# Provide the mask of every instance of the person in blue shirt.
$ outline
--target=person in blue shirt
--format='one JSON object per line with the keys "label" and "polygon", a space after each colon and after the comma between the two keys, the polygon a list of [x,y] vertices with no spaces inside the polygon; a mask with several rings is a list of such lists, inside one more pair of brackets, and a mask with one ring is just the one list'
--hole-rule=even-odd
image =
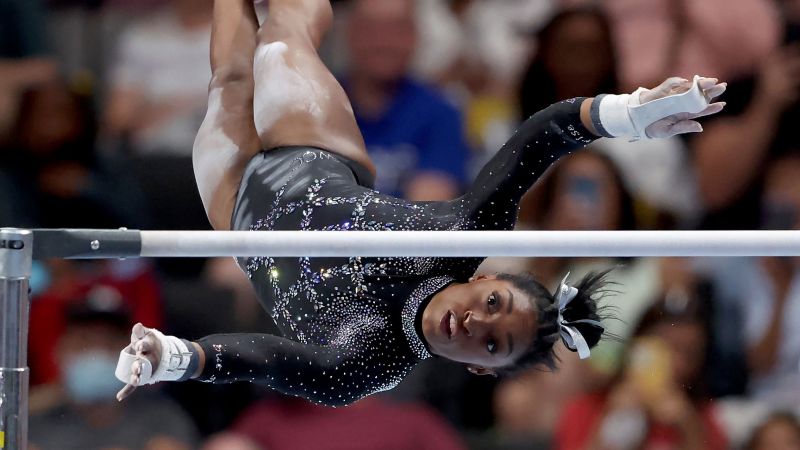
{"label": "person in blue shirt", "polygon": [[417,46],[414,1],[378,2],[360,0],[353,3],[347,20],[346,39],[350,65],[344,81],[345,88],[350,98],[358,126],[364,138],[368,152],[377,169],[376,191],[413,200],[440,200],[451,199],[462,193],[465,182],[465,166],[470,157],[460,112],[435,88],[414,79],[409,73],[411,61]]}

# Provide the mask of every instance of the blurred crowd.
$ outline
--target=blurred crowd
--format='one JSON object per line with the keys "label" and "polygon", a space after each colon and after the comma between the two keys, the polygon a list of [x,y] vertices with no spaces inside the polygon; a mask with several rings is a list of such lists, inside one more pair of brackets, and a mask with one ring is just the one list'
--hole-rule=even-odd
{"label": "blurred crowd", "polygon": [[[231,259],[193,260],[37,261],[32,286],[29,362],[32,369],[31,440],[34,449],[263,450],[300,449],[512,449],[605,450],[664,449],[800,449],[800,335],[792,331],[800,321],[800,258],[740,259],[617,258],[613,259],[489,259],[481,271],[531,272],[552,290],[568,270],[575,279],[592,269],[612,267],[615,285],[605,300],[620,317],[608,326],[617,338],[602,342],[587,362],[563,350],[559,372],[533,370],[512,379],[471,378],[461,366],[440,361],[426,361],[395,390],[338,410],[323,408],[249,384],[222,386],[188,383],[143,388],[121,405],[114,400],[116,354],[128,341],[130,326],[138,321],[191,340],[215,332],[276,332],[245,278]],[[336,24],[320,53],[346,88],[378,174],[378,190],[414,200],[456,198],[522,120],[557,100],[651,87],[670,76],[710,75],[729,82],[724,113],[704,121],[703,134],[660,141],[602,140],[557,164],[524,199],[518,228],[540,230],[740,229],[800,229],[800,135],[792,128],[800,123],[800,0],[335,0]],[[209,229],[193,178],[190,148],[205,112],[212,0],[0,0],[0,226]]]}

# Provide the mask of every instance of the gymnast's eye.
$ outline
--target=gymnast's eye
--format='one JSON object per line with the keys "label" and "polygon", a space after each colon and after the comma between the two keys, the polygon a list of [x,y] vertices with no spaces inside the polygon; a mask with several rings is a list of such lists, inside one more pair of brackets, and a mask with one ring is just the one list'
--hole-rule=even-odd
{"label": "gymnast's eye", "polygon": [[487,350],[490,354],[494,354],[496,352],[497,346],[495,341],[492,337],[487,340]]}
{"label": "gymnast's eye", "polygon": [[489,296],[487,302],[490,307],[496,306],[498,302],[498,297],[496,292],[494,292],[490,295]]}

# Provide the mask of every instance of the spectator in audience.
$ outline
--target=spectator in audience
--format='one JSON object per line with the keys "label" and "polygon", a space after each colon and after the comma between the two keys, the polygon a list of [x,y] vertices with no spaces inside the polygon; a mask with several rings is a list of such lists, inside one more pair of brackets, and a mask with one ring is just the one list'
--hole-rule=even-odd
{"label": "spectator in audience", "polygon": [[[745,346],[750,378],[748,390],[752,398],[763,401],[774,406],[789,408],[800,404],[800,342],[793,330],[800,319],[800,258],[765,257],[742,259],[716,259],[709,262],[715,286],[723,303],[721,309],[737,311],[740,323],[720,324],[734,329]],[[800,229],[800,153],[795,152],[773,161],[765,173],[766,184],[763,196],[762,229]]]}
{"label": "spectator in audience", "polygon": [[494,392],[493,407],[495,422],[493,432],[500,442],[506,441],[528,443],[523,448],[530,448],[533,443],[548,444],[541,446],[548,448],[565,406],[576,396],[590,389],[595,381],[584,365],[577,362],[573,353],[558,348],[556,355],[561,361],[558,371],[531,370],[513,378],[502,380]]}
{"label": "spectator in audience", "polygon": [[534,44],[522,30],[538,29],[557,9],[558,0],[550,0],[498,2],[494,0],[459,0],[444,2],[440,0],[418,0],[418,20],[420,40],[425,43],[415,54],[414,72],[426,79],[435,80],[452,90],[460,88],[458,94],[464,94],[463,88],[474,94],[493,92],[508,95],[518,79]]}
{"label": "spectator in audience", "polygon": [[563,10],[555,15],[536,36],[537,50],[525,71],[518,97],[521,117],[525,119],[560,99],[581,96],[593,96],[599,93],[619,91],[615,63],[616,57],[612,39],[612,32],[608,18],[600,9],[589,7]]}
{"label": "spectator in audience", "polygon": [[198,439],[194,426],[179,407],[156,395],[139,397],[123,404],[116,401],[114,394],[120,386],[114,375],[119,348],[129,343],[129,312],[117,296],[91,296],[72,306],[68,312],[68,326],[58,342],[58,356],[62,378],[63,397],[57,406],[32,416],[30,426],[30,438],[33,448],[39,450],[58,450],[71,449],[92,450],[109,449],[130,450],[162,448],[177,450],[194,448]]}
{"label": "spectator in audience", "polygon": [[[617,55],[611,24],[604,10],[594,5],[562,10],[553,17],[536,36],[537,50],[528,64],[517,97],[522,120],[561,98],[568,98],[573,95],[592,96],[605,92],[615,92],[619,90],[617,67]],[[630,141],[620,140],[603,140],[592,143],[591,147],[611,157],[629,188],[637,194],[639,211],[647,212],[639,217],[641,224],[656,228],[663,228],[676,216],[682,222],[695,221],[699,207],[689,159],[685,155],[684,147],[679,139]]]}
{"label": "spectator in audience", "polygon": [[378,174],[376,189],[389,195],[400,195],[411,200],[441,200],[457,197],[465,181],[465,163],[469,156],[460,113],[438,92],[408,76],[411,59],[417,46],[414,0],[354,0],[348,19],[346,34],[350,65],[343,84],[349,95],[357,121]]}
{"label": "spectator in audience", "polygon": [[761,192],[764,180],[764,169],[770,160],[785,154],[800,151],[800,140],[796,131],[800,118],[800,10],[799,0],[785,0],[785,29],[784,46],[773,52],[763,62],[755,75],[730,84],[725,99],[728,103],[724,114],[708,122],[701,137],[692,140],[692,147],[701,196],[708,213],[703,227],[714,229],[752,229],[758,227]]}
{"label": "spectator in audience", "polygon": [[0,147],[0,171],[10,184],[11,191],[0,192],[0,198],[14,206],[9,217],[0,217],[5,226],[76,227],[110,228],[124,226],[136,228],[147,224],[143,201],[135,184],[128,176],[121,159],[100,155],[95,151],[96,123],[90,96],[74,91],[63,81],[53,81],[32,87],[23,95],[17,121],[11,141],[6,147]]}
{"label": "spectator in audience", "polygon": [[[58,348],[57,344],[67,330],[68,321],[64,318],[76,299],[86,299],[103,303],[123,303],[133,321],[129,325],[139,321],[152,321],[163,324],[163,309],[158,285],[151,267],[145,260],[134,259],[113,261],[105,260],[89,261],[59,260],[53,259],[38,266],[37,279],[33,280],[40,292],[32,298],[30,314],[29,357],[32,385],[53,384],[59,382]],[[42,280],[46,283],[43,287]]]}
{"label": "spectator in audience", "polygon": [[[623,91],[632,90],[668,76],[680,76],[690,79],[694,74],[708,73],[725,80],[749,73],[762,61],[764,56],[778,45],[780,38],[779,16],[772,0],[705,0],[701,1],[681,0],[609,0],[604,2],[612,19],[620,62],[620,77]],[[586,0],[561,0],[567,3],[583,2]]]}
{"label": "spectator in audience", "polygon": [[493,0],[463,0],[448,2],[437,0],[418,1],[418,19],[420,40],[426,44],[418,47],[415,60],[415,72],[426,79],[434,81],[457,103],[465,118],[464,122],[470,148],[473,152],[467,171],[467,179],[474,177],[480,169],[513,134],[518,124],[516,86],[533,43],[522,30],[539,27],[555,9],[555,0],[542,0],[534,2],[497,2]]}
{"label": "spectator in audience", "polygon": [[708,400],[703,379],[706,373],[707,347],[709,339],[707,304],[686,290],[671,290],[644,314],[639,323],[624,367],[613,382],[604,390],[578,397],[564,410],[556,436],[556,448],[561,450],[594,449],[618,450],[640,448],[721,450],[726,448],[726,439],[716,419],[713,404]]}
{"label": "spectator in audience", "polygon": [[800,422],[795,414],[789,413],[775,413],[754,430],[752,435],[744,450],[800,450]]}
{"label": "spectator in audience", "polygon": [[211,0],[171,0],[166,7],[160,8],[123,33],[110,77],[109,96],[104,118],[105,130],[109,135],[130,145],[130,150],[135,154],[158,153],[190,156],[195,135],[205,114],[208,81],[211,75],[208,65],[208,42],[210,35],[212,13]]}
{"label": "spectator in audience", "polygon": [[313,404],[303,399],[293,397],[275,396],[255,404],[243,413],[230,431],[250,439],[265,449],[272,450],[306,449],[327,450],[346,448],[350,450],[392,449],[401,450],[456,450],[465,448],[457,434],[446,423],[442,418],[421,404],[394,404],[381,397],[372,397],[348,406],[334,409]]}

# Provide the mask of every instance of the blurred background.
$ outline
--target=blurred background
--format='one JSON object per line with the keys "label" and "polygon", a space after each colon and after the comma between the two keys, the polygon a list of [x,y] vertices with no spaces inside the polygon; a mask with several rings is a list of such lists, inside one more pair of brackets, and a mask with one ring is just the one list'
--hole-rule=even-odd
{"label": "blurred background", "polygon": [[[46,261],[34,267],[29,356],[32,373],[31,441],[35,449],[262,450],[303,449],[597,449],[800,449],[800,333],[800,260],[789,258],[715,259],[487,259],[483,273],[531,271],[552,290],[568,269],[576,279],[589,270],[613,266],[619,293],[607,299],[621,317],[609,326],[622,340],[602,343],[587,362],[564,350],[558,373],[534,370],[512,379],[475,378],[453,363],[427,361],[396,389],[338,410],[323,408],[252,385],[169,384],[141,390],[122,405],[113,400],[119,384],[112,376],[118,350],[127,343],[130,325],[138,321],[190,340],[216,332],[275,332],[233,259],[192,260]],[[702,135],[658,141],[602,140],[555,166],[525,199],[518,228],[549,230],[721,229],[800,229],[800,0],[336,0],[336,25],[320,53],[347,89],[378,172],[378,190],[415,200],[455,198],[524,118],[558,100],[655,86],[668,76],[710,75],[730,82],[724,113],[705,121]],[[177,229],[210,229],[195,187],[191,165],[192,141],[205,112],[212,0],[0,0],[0,222],[1,226]]]}

